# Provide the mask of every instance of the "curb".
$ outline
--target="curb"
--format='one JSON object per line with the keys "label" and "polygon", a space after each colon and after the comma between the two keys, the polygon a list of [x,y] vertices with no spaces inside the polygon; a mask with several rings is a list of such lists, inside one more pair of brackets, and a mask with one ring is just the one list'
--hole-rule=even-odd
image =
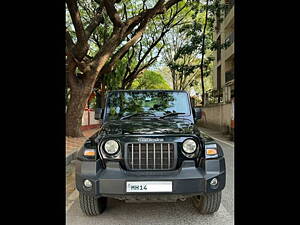
{"label": "curb", "polygon": [[66,156],[66,165],[69,165],[71,161],[76,159],[78,150],[74,150]]}
{"label": "curb", "polygon": [[229,141],[220,139],[213,136],[206,132],[202,131],[201,132],[205,134],[206,134],[212,138],[217,141],[219,141],[228,145],[232,147],[233,149],[234,147],[234,143],[230,143]]}
{"label": "curb", "polygon": [[66,206],[66,212],[68,212],[71,207],[74,203],[77,198],[79,197],[79,193],[77,189],[75,189],[70,195],[67,199],[67,201],[69,201],[67,205]]}

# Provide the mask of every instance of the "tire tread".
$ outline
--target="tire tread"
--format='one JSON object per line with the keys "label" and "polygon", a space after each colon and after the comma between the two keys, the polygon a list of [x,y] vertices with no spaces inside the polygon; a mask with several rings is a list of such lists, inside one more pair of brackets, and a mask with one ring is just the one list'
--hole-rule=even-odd
{"label": "tire tread", "polygon": [[210,193],[205,193],[202,195],[198,197],[200,198],[194,197],[193,200],[194,204],[201,214],[211,214],[217,211],[218,211],[221,201],[221,192],[214,192]]}
{"label": "tire tread", "polygon": [[100,214],[105,210],[107,203],[107,199],[103,197],[98,199],[80,192],[79,195],[80,205],[81,209],[86,215],[91,216],[95,216]]}

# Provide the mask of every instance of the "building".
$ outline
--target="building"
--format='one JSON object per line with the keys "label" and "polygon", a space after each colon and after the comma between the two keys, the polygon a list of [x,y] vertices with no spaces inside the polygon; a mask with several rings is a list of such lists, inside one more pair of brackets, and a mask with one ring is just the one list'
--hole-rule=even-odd
{"label": "building", "polygon": [[226,9],[223,15],[221,20],[217,18],[215,24],[214,40],[219,44],[227,43],[227,48],[219,49],[214,52],[214,59],[215,57],[214,65],[213,80],[215,97],[218,99],[217,102],[229,103],[234,96],[234,0],[221,0],[221,4],[226,4]]}
{"label": "building", "polygon": [[215,26],[215,31],[213,35],[214,40],[220,45],[226,44],[226,48],[221,48],[215,51],[214,52],[214,67],[212,75],[213,77],[213,89],[206,92],[206,99],[205,104],[202,108],[206,115],[206,121],[202,120],[200,126],[206,127],[218,130],[231,135],[232,139],[234,132],[234,0],[221,0],[221,4],[226,4],[226,9],[224,13],[222,11],[220,19],[216,19]]}

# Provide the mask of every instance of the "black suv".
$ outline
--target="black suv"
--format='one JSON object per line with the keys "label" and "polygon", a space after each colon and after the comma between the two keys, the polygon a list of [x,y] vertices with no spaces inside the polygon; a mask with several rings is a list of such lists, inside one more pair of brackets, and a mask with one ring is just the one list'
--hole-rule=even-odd
{"label": "black suv", "polygon": [[201,108],[192,108],[188,93],[184,91],[148,90],[127,90],[125,91],[111,91],[106,94],[105,108],[97,108],[95,118],[101,119],[103,124],[100,130],[87,140],[79,152],[76,162],[76,187],[79,192],[80,205],[83,212],[88,215],[97,215],[102,213],[107,205],[107,198],[113,198],[130,202],[144,201],[149,202],[155,202],[184,200],[191,197],[195,205],[203,215],[218,211],[221,201],[221,193],[225,185],[225,161],[221,147],[211,138],[202,133],[196,125],[196,121],[201,118]]}

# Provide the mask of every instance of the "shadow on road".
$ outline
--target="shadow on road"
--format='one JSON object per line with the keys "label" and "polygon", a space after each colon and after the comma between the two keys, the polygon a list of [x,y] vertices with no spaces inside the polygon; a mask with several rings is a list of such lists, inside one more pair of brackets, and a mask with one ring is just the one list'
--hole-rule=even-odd
{"label": "shadow on road", "polygon": [[182,224],[195,224],[199,225],[203,224],[226,225],[233,225],[233,219],[221,204],[219,211],[212,215],[201,215],[194,207],[191,200],[189,199],[183,202],[169,203],[127,203],[113,199],[109,199],[107,209],[101,216],[91,217],[86,216],[81,212],[78,199],[77,200],[70,209],[67,214],[67,225],[84,224],[88,225],[97,224],[109,225],[120,224],[128,225],[141,224],[174,224],[178,225]]}

